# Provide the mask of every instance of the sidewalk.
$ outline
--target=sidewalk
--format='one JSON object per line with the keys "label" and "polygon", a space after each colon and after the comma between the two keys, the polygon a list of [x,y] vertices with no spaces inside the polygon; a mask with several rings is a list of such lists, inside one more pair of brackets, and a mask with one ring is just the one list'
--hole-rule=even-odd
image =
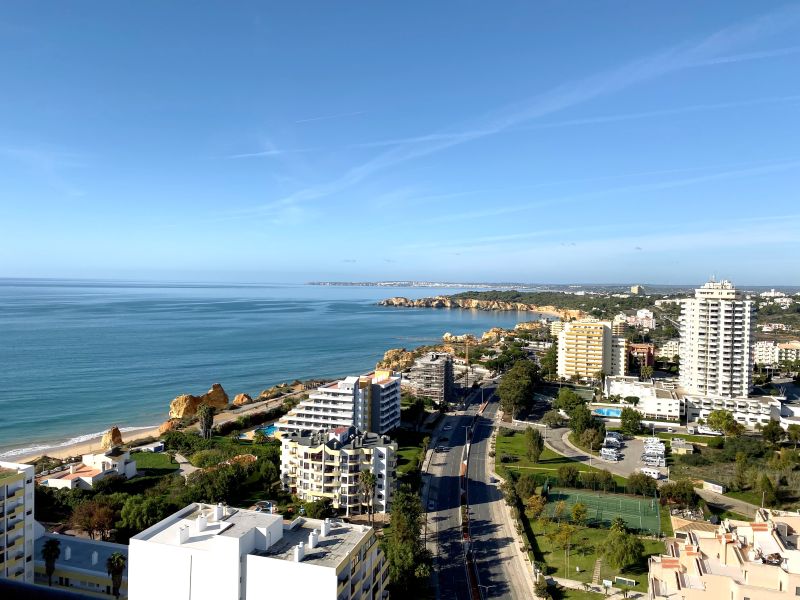
{"label": "sidewalk", "polygon": [[[511,512],[511,506],[510,508],[502,497],[499,502],[502,513],[502,521],[507,531],[511,536],[514,541],[513,545],[518,559],[521,563],[521,567],[526,576],[526,586],[529,590],[532,597],[536,597],[534,592],[535,586],[535,582],[533,573],[534,569],[528,554],[520,549],[525,545],[522,535],[518,531]],[[500,483],[504,483],[505,479],[496,473],[494,459],[488,456],[488,452],[495,448],[495,444],[498,431],[498,423],[500,420],[502,413],[499,409],[495,416],[495,422],[492,427],[492,432],[487,449],[486,464],[488,473],[491,477],[495,477]]]}
{"label": "sidewalk", "polygon": [[760,507],[741,500],[722,495],[712,491],[699,488],[695,488],[695,492],[708,503],[743,515],[751,518],[755,516],[756,512]]}

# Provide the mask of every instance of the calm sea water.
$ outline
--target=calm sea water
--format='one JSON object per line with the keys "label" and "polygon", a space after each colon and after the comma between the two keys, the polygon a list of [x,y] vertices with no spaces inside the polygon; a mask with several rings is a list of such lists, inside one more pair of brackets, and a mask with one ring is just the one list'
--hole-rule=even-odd
{"label": "calm sea water", "polygon": [[375,305],[379,299],[396,295],[416,297],[455,292],[449,289],[340,287],[293,285],[202,285],[0,279],[0,457],[86,438],[115,424],[124,427],[153,426],[166,419],[170,400],[181,393],[204,393],[214,381],[221,383],[231,398],[239,392],[254,394],[276,383],[300,379],[358,374],[374,367],[386,349],[396,347],[410,348],[439,340],[443,332],[475,333],[536,318],[534,313],[493,313],[480,311],[388,308]]}

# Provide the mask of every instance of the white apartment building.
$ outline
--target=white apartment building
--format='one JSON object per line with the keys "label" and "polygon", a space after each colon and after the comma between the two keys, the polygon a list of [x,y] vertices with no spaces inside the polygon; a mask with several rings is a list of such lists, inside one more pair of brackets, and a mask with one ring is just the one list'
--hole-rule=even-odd
{"label": "white apartment building", "polygon": [[594,378],[601,371],[608,375],[624,375],[627,367],[627,344],[624,338],[612,336],[612,322],[589,318],[565,324],[563,331],[558,335],[558,375],[565,378],[575,376],[586,378]]}
{"label": "white apartment building", "polygon": [[373,528],[328,519],[324,521],[301,518],[285,525],[281,516],[260,512],[194,503],[131,538],[129,547],[128,600],[151,600],[157,598],[178,598],[186,600],[271,600],[275,598],[290,598],[322,600],[382,600],[387,597],[388,566]]}
{"label": "white apartment building", "polygon": [[757,341],[754,346],[754,363],[756,364],[770,367],[778,363],[778,353],[777,342],[769,340],[770,341],[764,340],[760,341]]}
{"label": "white apartment building", "polygon": [[753,301],[742,299],[741,293],[728,281],[711,281],[696,289],[694,298],[685,300],[681,303],[680,382],[688,393],[729,398],[746,397],[752,389],[754,330],[755,322]]}
{"label": "white apartment building", "polygon": [[777,363],[780,364],[786,362],[792,362],[800,360],[800,341],[796,340],[788,342],[777,344]]}
{"label": "white apartment building", "polygon": [[728,520],[717,526],[704,522],[689,522],[675,529],[675,538],[667,539],[665,555],[649,557],[649,600],[783,600],[800,597],[800,551],[798,547],[798,532],[800,528],[800,514],[759,509],[753,522]]}
{"label": "white apartment building", "polygon": [[549,324],[549,332],[552,337],[558,337],[561,332],[564,328],[565,324],[562,320],[555,320]]}
{"label": "white apartment building", "polygon": [[324,431],[341,427],[355,427],[362,431],[371,431],[383,434],[399,426],[400,422],[400,378],[389,371],[377,371],[361,376],[351,376],[319,388],[280,419],[276,424],[280,432]]}
{"label": "white apartment building", "polygon": [[674,339],[672,340],[668,340],[662,344],[656,349],[655,354],[656,358],[663,358],[671,360],[676,356],[680,355],[680,339]]}
{"label": "white apartment building", "polygon": [[370,471],[376,476],[376,486],[371,502],[372,512],[385,513],[389,511],[395,483],[397,444],[387,436],[371,433],[362,433],[355,429],[343,427],[326,433],[322,432],[305,435],[295,432],[284,435],[281,440],[281,476],[284,487],[306,502],[330,499],[334,508],[345,511],[347,515],[367,513],[371,501],[362,495],[359,484],[361,472]]}
{"label": "white apartment building", "polygon": [[30,583],[34,583],[34,541],[35,537],[34,524],[34,466],[0,461],[0,578],[14,579]]}
{"label": "white apartment building", "polygon": [[130,451],[113,448],[101,453],[82,455],[81,462],[44,472],[37,477],[37,483],[46,487],[51,487],[61,489],[92,489],[96,482],[110,476],[121,476],[129,479],[137,474],[136,461],[130,460]]}
{"label": "white apartment building", "polygon": [[731,413],[737,422],[751,429],[758,425],[764,426],[771,420],[780,420],[782,403],[786,398],[775,396],[741,397],[737,398],[725,398],[717,396],[713,397],[687,394],[683,396],[685,418],[687,423],[695,422],[701,419],[705,421],[713,410],[725,410]]}
{"label": "white apartment building", "polygon": [[638,377],[632,376],[605,377],[604,392],[606,396],[636,397],[640,400],[634,405],[630,405],[623,402],[623,406],[629,406],[640,412],[645,419],[679,421],[683,413],[683,404],[681,398],[676,391],[675,380],[639,381]]}
{"label": "white apartment building", "polygon": [[771,288],[770,291],[763,292],[758,295],[762,298],[770,298],[770,299],[786,297],[788,295],[784,293]]}

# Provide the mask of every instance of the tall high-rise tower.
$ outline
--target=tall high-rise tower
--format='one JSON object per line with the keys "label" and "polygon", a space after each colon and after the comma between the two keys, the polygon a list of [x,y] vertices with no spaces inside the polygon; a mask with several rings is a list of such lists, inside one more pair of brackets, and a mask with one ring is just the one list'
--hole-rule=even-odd
{"label": "tall high-rise tower", "polygon": [[755,307],[752,301],[743,299],[741,295],[729,281],[712,281],[695,290],[695,298],[683,300],[680,321],[680,383],[687,391],[704,395],[731,398],[746,397],[752,389],[752,378],[754,345]]}

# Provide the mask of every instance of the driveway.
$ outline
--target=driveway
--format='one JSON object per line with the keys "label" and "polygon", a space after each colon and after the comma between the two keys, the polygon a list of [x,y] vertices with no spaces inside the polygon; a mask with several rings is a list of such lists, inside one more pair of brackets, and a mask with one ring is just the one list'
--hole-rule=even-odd
{"label": "driveway", "polygon": [[179,473],[185,478],[192,473],[200,469],[191,465],[187,458],[180,454],[176,453],[175,455],[175,459],[178,464],[179,469]]}

